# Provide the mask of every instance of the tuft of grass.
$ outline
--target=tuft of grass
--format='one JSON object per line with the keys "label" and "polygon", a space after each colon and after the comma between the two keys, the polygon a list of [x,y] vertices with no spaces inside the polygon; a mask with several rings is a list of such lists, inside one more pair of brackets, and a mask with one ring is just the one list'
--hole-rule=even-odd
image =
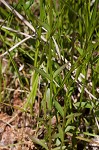
{"label": "tuft of grass", "polygon": [[[77,149],[79,146],[79,140],[86,150],[86,143],[92,143],[91,136],[98,136],[99,126],[99,111],[98,113],[99,105],[99,35],[99,4],[98,0],[94,0],[94,4],[91,0],[78,0],[76,3],[75,0],[39,0],[41,1],[31,0],[30,1],[20,0],[16,3],[9,4],[5,1],[1,0],[1,5],[5,6],[0,9],[1,18],[0,19],[0,35],[2,44],[0,52],[1,53],[0,58],[0,102],[4,102],[6,89],[7,87],[11,88],[16,85],[12,83],[6,86],[2,95],[2,85],[4,78],[1,77],[5,74],[7,75],[12,74],[14,83],[16,77],[18,80],[18,85],[21,90],[27,91],[30,93],[22,95],[27,99],[23,109],[26,111],[30,110],[31,116],[35,118],[34,106],[36,101],[39,103],[39,113],[36,117],[37,121],[36,129],[37,129],[44,125],[46,131],[44,134],[43,141],[36,137],[30,137],[33,141],[35,143],[46,149],[52,150],[57,149]],[[10,65],[8,66],[9,72],[2,72],[2,63],[3,58],[7,59]],[[53,116],[56,124],[52,125]],[[20,66],[24,66],[21,70]],[[38,93],[41,93],[41,98]],[[8,97],[12,96],[9,93]]]}

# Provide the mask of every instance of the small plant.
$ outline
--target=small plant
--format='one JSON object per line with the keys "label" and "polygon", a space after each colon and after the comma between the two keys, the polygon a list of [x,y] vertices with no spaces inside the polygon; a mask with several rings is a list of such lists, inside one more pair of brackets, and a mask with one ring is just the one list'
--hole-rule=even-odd
{"label": "small plant", "polygon": [[[36,120],[35,130],[35,136],[28,135],[31,140],[36,144],[39,149],[53,150],[60,149],[79,149],[80,146],[83,149],[92,146],[92,142],[99,146],[99,142],[94,142],[94,138],[98,137],[99,123],[99,97],[99,50],[99,11],[99,4],[98,0],[93,1],[87,0],[80,1],[75,2],[75,0],[47,0],[34,0],[26,1],[24,0],[16,2],[7,3],[5,0],[1,0],[1,5],[4,6],[0,8],[1,17],[0,18],[0,38],[1,36],[0,45],[0,60],[0,103],[12,104],[6,100],[11,98],[11,89],[19,89],[24,104],[21,111],[31,115],[32,119]],[[5,57],[9,65],[7,67],[9,71],[2,72],[3,63],[2,62]],[[41,139],[38,131],[42,128],[43,135]],[[9,75],[10,83],[8,83],[8,77]],[[4,88],[1,88],[3,83]],[[4,79],[5,80],[5,86],[4,87]]]}

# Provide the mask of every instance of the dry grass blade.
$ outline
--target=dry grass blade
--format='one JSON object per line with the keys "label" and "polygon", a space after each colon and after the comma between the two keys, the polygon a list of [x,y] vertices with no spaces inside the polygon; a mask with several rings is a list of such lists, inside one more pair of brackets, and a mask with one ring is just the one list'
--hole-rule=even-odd
{"label": "dry grass blade", "polygon": [[54,43],[56,48],[56,51],[59,57],[60,60],[61,58],[61,56],[59,48],[57,43],[54,37],[52,37]]}
{"label": "dry grass blade", "polygon": [[30,37],[31,36],[31,38],[35,37],[35,34],[33,35],[32,36],[22,32],[18,31],[8,27],[4,26],[0,27],[2,28],[15,33],[26,36],[26,37]]}
{"label": "dry grass blade", "polygon": [[[71,76],[74,81],[75,79],[76,84],[77,83],[79,87],[79,91],[81,94],[81,89],[82,87],[81,82],[82,82],[81,78],[83,78],[84,80],[85,77],[81,72],[78,78],[78,80],[76,80],[74,76],[75,76],[76,72],[76,68],[73,72],[73,76]],[[85,92],[88,94],[91,99],[94,99],[99,101],[97,97],[96,97],[92,94],[89,92],[87,88],[84,88]],[[65,62],[67,65],[66,64],[66,69],[70,70],[71,68],[71,64],[65,57]],[[62,55],[61,57],[62,61],[64,59]],[[92,83],[90,83],[90,86],[92,86]]]}
{"label": "dry grass blade", "polygon": [[27,37],[12,47],[7,51],[4,53],[0,55],[0,58],[4,57],[6,55],[10,53],[8,52],[10,52],[20,45],[32,37],[30,36]]}
{"label": "dry grass blade", "polygon": [[[33,26],[21,15],[11,6],[5,1],[3,0],[0,1],[13,13],[23,22],[25,23],[23,24],[26,24],[35,34],[36,32]],[[48,42],[47,41],[41,34],[41,38],[44,42]]]}

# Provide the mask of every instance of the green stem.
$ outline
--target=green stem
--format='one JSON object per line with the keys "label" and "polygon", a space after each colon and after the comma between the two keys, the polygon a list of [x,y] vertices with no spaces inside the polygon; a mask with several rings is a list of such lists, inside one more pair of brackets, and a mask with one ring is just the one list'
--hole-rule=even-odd
{"label": "green stem", "polygon": [[[52,50],[51,52],[52,46],[52,38],[51,38],[52,24],[53,21],[52,17],[53,13],[52,15],[52,0],[49,0],[49,24],[50,28],[49,37],[50,37],[49,42],[49,58],[48,56],[49,60],[49,70],[50,76],[52,80]],[[51,116],[50,114],[49,123],[49,150],[51,150],[51,143],[52,139],[51,134]],[[51,79],[50,83],[50,105],[49,109],[51,110],[49,110],[51,113],[52,107],[52,91],[53,83]]]}

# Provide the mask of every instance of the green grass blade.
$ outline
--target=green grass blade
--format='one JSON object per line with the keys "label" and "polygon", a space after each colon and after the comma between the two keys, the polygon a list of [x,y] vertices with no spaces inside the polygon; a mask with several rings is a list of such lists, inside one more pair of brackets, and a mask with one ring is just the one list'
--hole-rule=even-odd
{"label": "green grass blade", "polygon": [[62,117],[64,117],[64,112],[62,107],[55,99],[54,102],[55,107]]}
{"label": "green grass blade", "polygon": [[62,66],[54,72],[53,77],[53,79],[59,75],[60,74],[63,69],[64,71],[64,69],[66,66],[66,64],[65,64]]}
{"label": "green grass blade", "polygon": [[51,81],[52,80],[49,74],[48,74],[44,71],[41,69],[39,69],[33,66],[33,68],[34,70],[45,78]]}

